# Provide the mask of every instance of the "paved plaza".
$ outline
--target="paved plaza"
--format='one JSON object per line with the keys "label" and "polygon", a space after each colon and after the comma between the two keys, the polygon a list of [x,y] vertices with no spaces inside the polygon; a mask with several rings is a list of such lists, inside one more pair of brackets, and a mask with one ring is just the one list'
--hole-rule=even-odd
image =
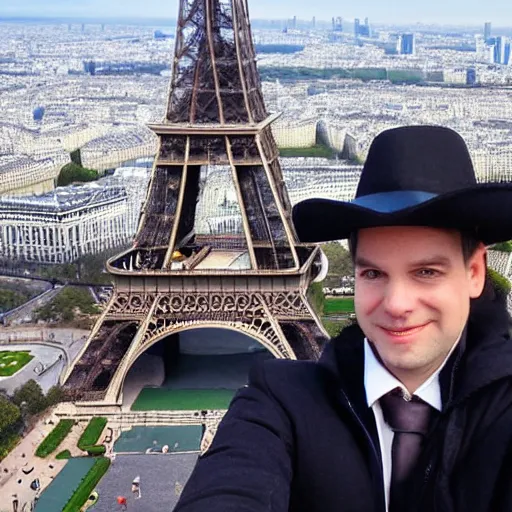
{"label": "paved plaza", "polygon": [[[127,498],[128,512],[170,512],[175,507],[182,489],[189,477],[197,460],[198,454],[172,454],[168,455],[155,454],[151,455],[118,455],[115,459],[108,472],[103,478],[97,487],[99,494],[98,504],[94,508],[94,512],[117,512],[117,496],[123,496]],[[131,492],[131,483],[136,476],[140,476],[141,486],[141,498],[137,499]]]}
{"label": "paved plaza", "polygon": [[[11,377],[0,377],[0,389],[9,394],[29,380],[35,379],[45,393],[53,386],[58,383],[61,374],[65,367],[65,360],[59,361],[64,349],[71,361],[77,356],[87,338],[90,331],[74,329],[46,329],[30,326],[0,329],[0,350],[29,351],[34,357],[27,365]],[[40,376],[38,371],[44,365],[50,368]],[[54,345],[44,345],[44,341],[51,341]],[[58,348],[60,344],[62,349]]]}

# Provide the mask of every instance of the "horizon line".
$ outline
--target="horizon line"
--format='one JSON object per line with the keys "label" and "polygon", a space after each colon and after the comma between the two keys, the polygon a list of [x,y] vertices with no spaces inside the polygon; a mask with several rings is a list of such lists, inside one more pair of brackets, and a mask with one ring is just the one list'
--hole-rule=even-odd
{"label": "horizon line", "polygon": [[[94,17],[90,16],[70,15],[55,15],[35,14],[31,15],[23,14],[3,14],[0,10],[0,22],[11,20],[46,20],[87,21],[87,20],[96,22],[112,20],[135,21],[140,20],[148,21],[177,22],[177,17],[160,17],[148,15],[138,15],[120,16],[106,15]],[[373,26],[386,25],[406,25],[452,27],[468,28],[479,27],[490,21],[485,21],[479,24],[475,22],[460,23],[448,22],[434,22],[406,21],[396,22],[370,21]],[[293,19],[293,17],[266,18],[258,17],[252,17],[250,22],[257,21],[264,21],[269,22],[276,21],[287,22]],[[332,19],[322,19],[316,18],[316,23],[331,23]],[[493,27],[500,28],[512,28],[512,25],[496,25],[491,21]],[[312,18],[301,18],[297,17],[297,21],[304,22],[311,21]],[[344,18],[344,21],[352,22],[356,19]]]}

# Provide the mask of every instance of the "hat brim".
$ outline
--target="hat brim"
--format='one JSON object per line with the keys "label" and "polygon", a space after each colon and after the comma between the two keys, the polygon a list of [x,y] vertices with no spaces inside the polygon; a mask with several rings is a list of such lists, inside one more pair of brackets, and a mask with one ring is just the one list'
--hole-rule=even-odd
{"label": "hat brim", "polygon": [[293,210],[293,219],[297,233],[301,242],[313,243],[347,239],[353,232],[364,228],[394,226],[423,226],[474,231],[480,240],[487,245],[512,239],[512,183],[484,183],[466,189],[441,195],[418,191],[401,191],[382,193],[359,197],[351,202],[347,202],[325,199],[310,199],[297,204]]}

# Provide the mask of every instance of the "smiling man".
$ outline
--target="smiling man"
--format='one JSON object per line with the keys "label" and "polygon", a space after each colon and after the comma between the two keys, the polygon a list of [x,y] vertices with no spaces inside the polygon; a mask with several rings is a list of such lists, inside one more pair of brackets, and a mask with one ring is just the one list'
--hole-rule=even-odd
{"label": "smiling man", "polygon": [[412,393],[434,373],[456,346],[468,318],[470,301],[481,296],[485,280],[485,246],[480,243],[469,258],[465,258],[462,249],[462,236],[458,231],[423,227],[406,227],[363,228],[359,232],[355,259],[356,281],[355,305],[360,326],[384,366]]}
{"label": "smiling man", "polygon": [[509,512],[512,508],[512,347],[509,331],[510,322],[505,299],[495,291],[486,274],[486,246],[512,238],[512,184],[477,184],[467,148],[460,136],[447,128],[423,126],[401,128],[383,132],[372,143],[354,202],[310,200],[295,206],[294,220],[300,239],[307,242],[348,239],[355,266],[355,302],[358,325],[349,327],[327,346],[319,362],[268,361],[252,370],[248,386],[237,393],[209,451],[199,461],[175,511],[184,512]]}

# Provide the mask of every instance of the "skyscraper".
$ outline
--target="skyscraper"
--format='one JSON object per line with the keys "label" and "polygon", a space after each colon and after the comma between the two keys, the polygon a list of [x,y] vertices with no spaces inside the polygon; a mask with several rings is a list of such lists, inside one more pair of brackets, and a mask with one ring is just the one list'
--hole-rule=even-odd
{"label": "skyscraper", "polygon": [[496,39],[494,47],[494,63],[508,65],[510,60],[510,42],[507,38],[499,35]]}
{"label": "skyscraper", "polygon": [[490,39],[491,35],[492,28],[491,26],[491,22],[486,22],[484,26],[484,39],[486,42]]}
{"label": "skyscraper", "polygon": [[365,24],[363,29],[364,31],[364,35],[370,38],[371,37],[372,37],[371,27],[370,26],[369,19],[367,16],[365,19]]}
{"label": "skyscraper", "polygon": [[335,17],[337,18],[333,18],[333,31],[336,32],[342,32],[343,30],[343,21],[342,17]]}
{"label": "skyscraper", "polygon": [[405,55],[415,55],[415,35],[411,33],[405,33],[400,36],[399,41],[399,53]]}
{"label": "skyscraper", "polygon": [[368,17],[366,17],[365,20],[364,24],[361,24],[360,19],[358,18],[357,17],[354,21],[354,34],[357,39],[360,36],[367,37],[371,37],[371,30]]}

